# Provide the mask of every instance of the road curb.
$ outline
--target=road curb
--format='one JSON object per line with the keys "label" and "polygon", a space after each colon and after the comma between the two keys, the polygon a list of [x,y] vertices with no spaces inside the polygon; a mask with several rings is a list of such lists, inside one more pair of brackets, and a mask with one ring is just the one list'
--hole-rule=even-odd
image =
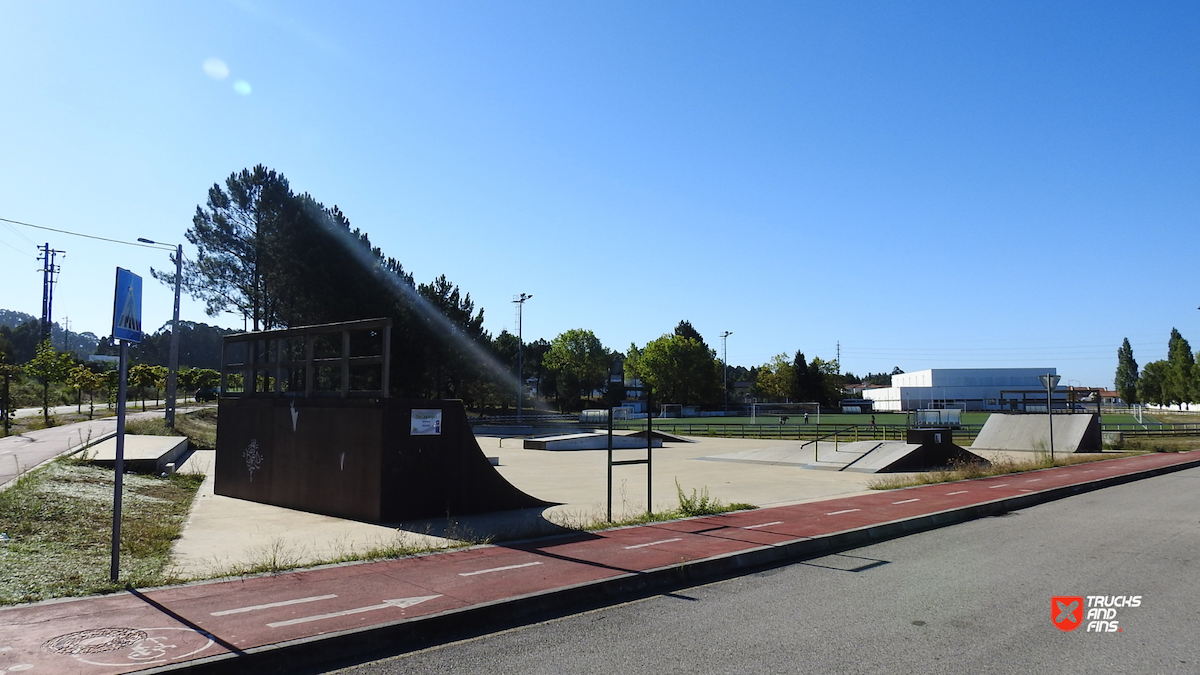
{"label": "road curb", "polygon": [[675,565],[495,601],[449,611],[362,628],[252,648],[238,654],[224,654],[137,672],[214,674],[237,673],[314,672],[319,665],[326,668],[360,662],[365,655],[383,657],[632,600],[675,589],[721,580],[930,530],[1018,510],[1080,494],[1200,466],[1199,458],[1188,461],[943,511],[813,537],[797,539]]}

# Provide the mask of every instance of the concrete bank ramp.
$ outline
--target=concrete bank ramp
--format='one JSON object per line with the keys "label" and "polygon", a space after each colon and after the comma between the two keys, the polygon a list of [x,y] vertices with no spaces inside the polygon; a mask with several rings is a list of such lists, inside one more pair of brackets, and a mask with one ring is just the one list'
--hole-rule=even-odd
{"label": "concrete bank ramp", "polygon": [[[160,473],[168,470],[168,465],[181,463],[188,449],[187,437],[173,436],[143,435],[126,434],[124,439],[123,458],[125,470],[140,473]],[[116,458],[116,439],[114,437],[96,443],[83,451],[89,461],[106,466],[114,466]]]}
{"label": "concrete bank ramp", "polygon": [[[1045,414],[991,414],[973,444],[972,448],[1005,451],[1050,452],[1049,416]],[[1102,448],[1102,434],[1098,416],[1089,414],[1053,414],[1053,443],[1055,452],[1071,453],[1078,452],[1100,452]]]}
{"label": "concrete bank ramp", "polygon": [[704,460],[791,466],[809,469],[871,473],[916,472],[946,467],[958,463],[988,463],[984,459],[954,444],[950,430],[910,430],[908,442],[894,441],[861,441],[835,444],[831,441],[797,443],[699,458]]}
{"label": "concrete bank ramp", "polygon": [[[523,443],[524,449],[556,451],[595,450],[608,448],[608,437],[606,433],[579,433],[572,434],[549,436],[527,439]],[[644,435],[640,438],[633,436],[625,436],[613,434],[612,440],[614,449],[633,449],[646,447],[646,441]],[[662,440],[656,437],[651,440],[651,447],[662,448]]]}
{"label": "concrete bank ramp", "polygon": [[[666,443],[693,443],[697,441],[690,438],[657,430],[651,430],[652,437]],[[643,446],[647,431],[639,431],[632,433],[626,434],[626,437],[637,438],[643,439]]]}

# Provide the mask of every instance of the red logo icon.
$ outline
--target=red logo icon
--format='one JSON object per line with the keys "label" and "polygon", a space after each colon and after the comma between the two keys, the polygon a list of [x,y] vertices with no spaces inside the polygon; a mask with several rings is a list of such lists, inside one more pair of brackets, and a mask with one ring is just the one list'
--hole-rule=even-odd
{"label": "red logo icon", "polygon": [[1058,596],[1052,598],[1052,611],[1051,616],[1055,627],[1063,631],[1072,631],[1079,627],[1083,619],[1084,607],[1084,598],[1080,596]]}

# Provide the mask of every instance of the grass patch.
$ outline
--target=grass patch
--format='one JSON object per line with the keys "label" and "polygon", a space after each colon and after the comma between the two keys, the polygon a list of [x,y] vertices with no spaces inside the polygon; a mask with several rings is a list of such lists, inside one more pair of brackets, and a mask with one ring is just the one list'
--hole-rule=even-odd
{"label": "grass patch", "polygon": [[189,445],[194,449],[215,449],[217,422],[217,410],[213,408],[206,408],[197,411],[176,416],[176,427],[172,429],[166,425],[165,419],[159,418],[128,420],[125,426],[126,433],[136,435],[185,436],[189,439]]}
{"label": "grass patch", "polygon": [[31,602],[55,597],[76,596],[110,592],[128,585],[140,587],[177,582],[168,572],[170,551],[204,476],[179,473],[165,478],[128,474],[124,478],[120,580],[115,584],[109,581],[113,480],[112,471],[62,459],[25,474],[0,494],[0,530],[12,538],[0,547],[0,604]]}
{"label": "grass patch", "polygon": [[869,480],[867,484],[868,489],[885,490],[1012,474],[1060,466],[1066,466],[1088,462],[1118,458],[1141,454],[1137,452],[1124,452],[1101,455],[1075,455],[1057,456],[1052,462],[1049,455],[1044,453],[1037,453],[1033,458],[1017,460],[1001,459],[988,464],[978,463],[965,463],[957,464],[945,469],[913,474],[880,476]]}
{"label": "grass patch", "polygon": [[1117,449],[1136,453],[1155,452],[1178,452],[1194,450],[1200,448],[1200,438],[1196,437],[1161,436],[1139,437],[1126,437]]}

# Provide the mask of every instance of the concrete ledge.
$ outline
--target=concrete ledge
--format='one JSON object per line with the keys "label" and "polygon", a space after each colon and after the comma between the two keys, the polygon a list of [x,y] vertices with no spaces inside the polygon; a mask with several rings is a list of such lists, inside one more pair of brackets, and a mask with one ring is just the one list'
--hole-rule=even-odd
{"label": "concrete ledge", "polygon": [[505,599],[436,614],[369,627],[254,648],[239,654],[227,654],[141,671],[147,673],[189,672],[196,673],[298,673],[347,665],[539,621],[567,615],[676,589],[733,577],[993,515],[998,515],[1075,495],[1200,466],[1200,459],[993,501],[810,538],[803,538],[652,570]]}

